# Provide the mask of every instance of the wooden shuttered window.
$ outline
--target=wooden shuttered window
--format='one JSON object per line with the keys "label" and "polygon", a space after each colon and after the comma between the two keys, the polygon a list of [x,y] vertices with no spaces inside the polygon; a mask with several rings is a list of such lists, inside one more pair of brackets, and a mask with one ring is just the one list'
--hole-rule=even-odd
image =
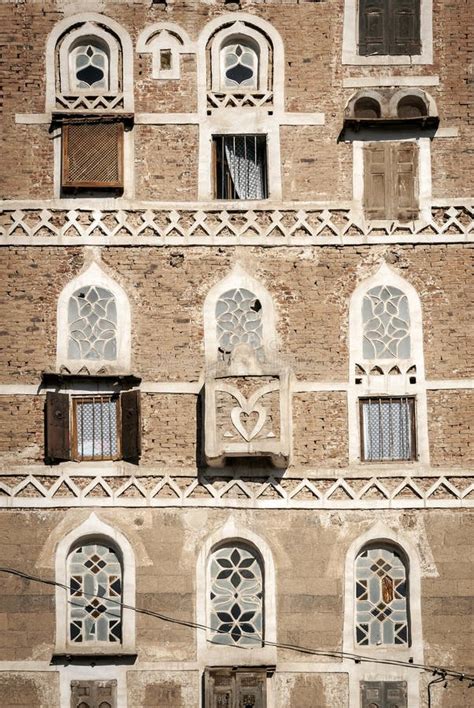
{"label": "wooden shuttered window", "polygon": [[266,682],[267,674],[266,670],[224,669],[207,669],[205,675],[205,708],[266,708]]}
{"label": "wooden shuttered window", "polygon": [[132,462],[138,462],[141,450],[140,393],[137,389],[120,393],[119,414],[111,416],[111,409],[115,411],[115,404],[111,396],[88,396],[73,397],[65,393],[47,392],[45,413],[46,451],[45,457],[48,462],[58,462],[74,459],[78,461],[84,460],[123,459]]}
{"label": "wooden shuttered window", "polygon": [[417,218],[419,209],[418,200],[418,146],[411,142],[394,143],[388,142],[377,142],[364,145],[364,211],[367,218],[372,219],[394,219],[405,221]]}
{"label": "wooden shuttered window", "polygon": [[359,54],[363,56],[382,55],[417,55],[421,53],[420,27],[420,0],[359,0]]}
{"label": "wooden shuttered window", "polygon": [[406,682],[400,681],[394,682],[361,682],[361,708],[407,708],[407,687]]}
{"label": "wooden shuttered window", "polygon": [[78,681],[71,681],[71,708],[117,708],[117,680],[100,681],[88,680]]}
{"label": "wooden shuttered window", "polygon": [[64,124],[62,128],[62,189],[123,189],[123,145],[124,125],[120,122],[98,122],[73,122]]}

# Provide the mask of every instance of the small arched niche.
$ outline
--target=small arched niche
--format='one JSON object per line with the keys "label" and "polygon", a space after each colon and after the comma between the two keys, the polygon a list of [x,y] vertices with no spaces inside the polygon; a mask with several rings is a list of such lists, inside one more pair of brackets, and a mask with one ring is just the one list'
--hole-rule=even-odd
{"label": "small arched niche", "polygon": [[397,105],[397,117],[401,119],[424,117],[428,115],[428,108],[426,103],[422,97],[420,96],[410,94],[401,98]]}
{"label": "small arched niche", "polygon": [[372,97],[368,96],[362,96],[355,101],[353,109],[354,117],[357,119],[377,119],[381,117],[381,107],[379,101]]}

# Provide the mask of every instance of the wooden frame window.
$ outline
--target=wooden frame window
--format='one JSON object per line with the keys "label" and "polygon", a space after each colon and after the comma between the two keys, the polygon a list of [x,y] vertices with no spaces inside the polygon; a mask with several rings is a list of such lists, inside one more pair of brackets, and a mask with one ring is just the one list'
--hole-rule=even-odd
{"label": "wooden frame window", "polygon": [[372,708],[375,706],[378,708],[392,708],[392,706],[397,706],[397,708],[407,708],[407,683],[404,681],[383,681],[378,682],[372,681],[364,681],[360,683],[361,699],[361,708]]}
{"label": "wooden frame window", "polygon": [[48,392],[46,398],[46,459],[49,462],[123,459],[137,463],[141,453],[140,430],[140,393],[137,389],[114,394],[96,394],[75,396],[67,393]]}
{"label": "wooden frame window", "polygon": [[366,144],[364,148],[364,212],[369,219],[397,219],[403,221],[417,218],[419,210],[418,187],[418,145],[413,142],[394,142],[380,141]]}
{"label": "wooden frame window", "polygon": [[382,396],[384,397],[367,397],[359,399],[359,404],[361,451],[361,460],[368,462],[393,461],[403,460],[412,461],[416,459],[416,437],[415,398],[403,396],[395,397]]}
{"label": "wooden frame window", "polygon": [[390,56],[411,55],[421,55],[420,20],[420,0],[359,0],[359,54],[363,56],[386,55]]}
{"label": "wooden frame window", "polygon": [[71,682],[71,708],[116,708],[117,704],[117,680],[111,680],[103,681],[97,680],[76,680]]}
{"label": "wooden frame window", "polygon": [[213,159],[214,191],[216,199],[249,200],[266,199],[268,195],[267,152],[266,135],[215,135],[213,139]]}
{"label": "wooden frame window", "polygon": [[249,706],[253,708],[266,708],[266,690],[267,670],[246,668],[232,668],[206,669],[204,680],[205,686],[205,697],[204,708],[220,708],[224,706],[228,708],[245,708]]}
{"label": "wooden frame window", "polygon": [[62,128],[62,188],[66,190],[75,189],[123,189],[123,152],[124,122],[84,119],[65,123]]}

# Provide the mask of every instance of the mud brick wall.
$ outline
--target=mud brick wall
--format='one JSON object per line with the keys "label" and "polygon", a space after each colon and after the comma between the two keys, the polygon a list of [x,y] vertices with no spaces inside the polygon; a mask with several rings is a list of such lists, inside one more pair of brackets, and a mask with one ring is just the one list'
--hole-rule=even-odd
{"label": "mud brick wall", "polygon": [[346,393],[334,392],[328,393],[319,392],[315,393],[297,394],[293,396],[293,450],[295,466],[318,468],[347,466],[348,462],[347,398]]}
{"label": "mud brick wall", "polygon": [[13,396],[0,396],[0,468],[21,464],[38,463],[44,461],[44,408],[45,400],[44,396],[11,395]]}
{"label": "mud brick wall", "polygon": [[474,390],[448,391],[428,391],[428,416],[430,443],[430,454],[432,466],[448,465],[464,467],[471,469],[474,462]]}

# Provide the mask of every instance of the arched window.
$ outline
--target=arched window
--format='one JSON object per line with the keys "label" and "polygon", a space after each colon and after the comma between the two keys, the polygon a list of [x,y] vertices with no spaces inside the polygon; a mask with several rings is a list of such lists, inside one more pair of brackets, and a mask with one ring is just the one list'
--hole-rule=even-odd
{"label": "arched window", "polygon": [[70,50],[69,57],[70,85],[71,89],[86,90],[98,90],[105,91],[109,90],[110,83],[109,78],[109,49],[106,43],[95,37],[83,38]]}
{"label": "arched window", "polygon": [[258,89],[259,67],[259,48],[256,42],[247,37],[235,36],[228,39],[221,50],[221,82],[222,88],[229,89],[241,87],[247,89]]}
{"label": "arched window", "polygon": [[104,288],[92,285],[77,290],[71,295],[68,306],[68,320],[69,330],[68,359],[107,360],[115,360],[117,356],[117,310],[115,298],[112,292]]}
{"label": "arched window", "polygon": [[260,556],[251,546],[238,542],[232,542],[215,548],[210,555],[209,564],[208,591],[209,614],[208,623],[210,627],[209,638],[213,643],[240,647],[249,647],[262,646],[263,642],[264,593],[263,566]]}
{"label": "arched window", "polygon": [[261,354],[262,350],[263,325],[262,327],[263,312],[261,302],[253,293],[245,288],[236,288],[225,292],[219,297],[216,306],[216,320],[218,349],[222,358],[230,356],[236,347],[244,344],[254,350],[257,354]]}
{"label": "arched window", "polygon": [[88,540],[74,547],[68,557],[68,575],[69,595],[68,599],[69,615],[69,641],[73,643],[121,643],[122,639],[122,566],[116,550],[104,540]]}
{"label": "arched window", "polygon": [[410,641],[409,629],[408,584],[408,574],[407,563],[403,553],[394,546],[386,544],[369,544],[358,554],[355,564],[355,643],[359,646],[378,646],[397,645],[408,646]]}
{"label": "arched window", "polygon": [[410,342],[410,318],[408,301],[407,297],[400,289],[390,285],[381,285],[369,290],[363,299],[362,306],[363,335],[363,355],[365,359],[409,359],[411,351]]}

